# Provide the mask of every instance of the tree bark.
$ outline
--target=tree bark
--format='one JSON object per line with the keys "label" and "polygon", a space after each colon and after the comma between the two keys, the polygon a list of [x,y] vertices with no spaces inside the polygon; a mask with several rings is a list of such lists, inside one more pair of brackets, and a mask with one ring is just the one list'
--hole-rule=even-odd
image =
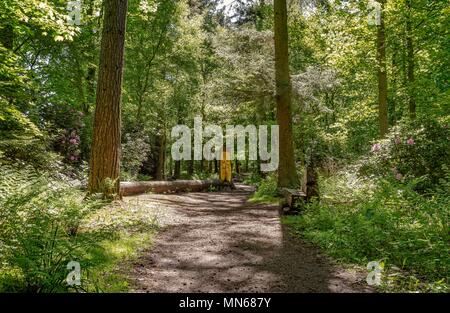
{"label": "tree bark", "polygon": [[[161,180],[165,178],[164,171],[165,167],[165,163],[166,143],[166,138],[165,134],[161,134],[158,138],[160,144],[159,148],[158,157],[158,162],[156,172],[156,180]],[[170,168],[170,173],[172,170],[172,168]]]}
{"label": "tree bark", "polygon": [[319,189],[318,180],[317,165],[314,159],[315,158],[311,158],[306,167],[306,184],[305,188],[306,193],[306,197],[308,201],[312,199],[313,198],[319,198]]}
{"label": "tree bark", "polygon": [[398,77],[397,77],[399,74],[397,69],[398,67],[398,51],[394,46],[393,48],[393,52],[391,65],[392,77],[391,82],[392,90],[394,91],[389,102],[389,109],[388,113],[389,117],[389,123],[392,125],[396,124],[397,120],[397,97],[395,92],[397,89],[397,81]]}
{"label": "tree bark", "polygon": [[207,161],[208,163],[208,173],[211,174],[213,173],[213,161]]}
{"label": "tree bark", "polygon": [[175,179],[179,179],[181,175],[181,162],[180,160],[176,160],[175,162],[174,171],[174,177]]}
{"label": "tree bark", "polygon": [[413,120],[416,116],[416,104],[414,94],[414,85],[415,77],[414,72],[415,68],[414,51],[414,47],[412,35],[412,30],[411,11],[412,9],[411,4],[411,0],[407,0],[406,3],[407,5],[408,15],[406,23],[406,34],[407,56],[407,73],[408,85],[409,115]]}
{"label": "tree bark", "polygon": [[169,158],[169,164],[168,168],[169,167],[167,175],[167,177],[171,177],[170,178],[174,175],[172,174],[173,172],[173,158]]}
{"label": "tree bark", "polygon": [[[127,8],[127,0],[104,0],[104,17],[100,56],[100,61],[94,121],[93,138],[90,162],[89,189],[89,193],[102,192],[109,194],[119,194],[119,188],[121,134],[121,94],[123,74],[124,52]],[[108,179],[112,182],[106,191],[104,182]]]}
{"label": "tree bark", "polygon": [[219,171],[219,161],[216,159],[214,159],[214,173],[218,173]]}
{"label": "tree bark", "polygon": [[280,139],[279,148],[278,187],[298,187],[298,179],[296,171],[294,153],[292,129],[291,96],[291,83],[289,69],[288,40],[287,19],[287,11],[286,0],[274,0],[274,17],[275,55],[276,89],[277,119],[280,133],[279,136]]}
{"label": "tree bark", "polygon": [[388,129],[388,115],[387,92],[387,82],[386,59],[386,41],[385,37],[384,10],[386,0],[379,0],[381,7],[380,25],[377,26],[377,50],[378,72],[378,96],[379,118],[379,128],[380,136],[383,137],[387,133]]}
{"label": "tree bark", "polygon": [[190,178],[194,173],[194,160],[192,159],[188,161],[187,173]]}

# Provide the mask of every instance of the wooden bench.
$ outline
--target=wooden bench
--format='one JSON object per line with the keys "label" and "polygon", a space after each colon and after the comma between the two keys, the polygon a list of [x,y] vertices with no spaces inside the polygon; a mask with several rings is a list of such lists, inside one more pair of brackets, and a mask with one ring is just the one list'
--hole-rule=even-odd
{"label": "wooden bench", "polygon": [[295,189],[286,188],[282,188],[281,193],[284,198],[281,203],[280,206],[281,213],[284,215],[294,215],[299,213],[304,205],[307,197],[305,193],[299,190]]}

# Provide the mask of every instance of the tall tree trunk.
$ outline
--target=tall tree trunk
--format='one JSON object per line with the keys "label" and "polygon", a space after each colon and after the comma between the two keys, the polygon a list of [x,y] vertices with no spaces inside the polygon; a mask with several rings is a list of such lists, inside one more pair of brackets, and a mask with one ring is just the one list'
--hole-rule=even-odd
{"label": "tall tree trunk", "polygon": [[[205,92],[202,93],[201,113],[202,121],[205,121],[206,111],[206,101],[207,101]],[[202,173],[207,171],[207,166],[208,166],[207,162],[204,157],[201,157],[200,164],[200,172]],[[205,86],[207,83],[207,74],[205,69],[205,65],[203,63],[201,64],[202,70],[202,75],[203,85]],[[202,142],[202,147],[204,143],[205,142]],[[202,140],[204,141],[204,137]]]}
{"label": "tall tree trunk", "polygon": [[380,25],[377,26],[377,50],[378,72],[378,96],[379,118],[379,128],[380,136],[383,137],[387,133],[388,129],[388,115],[387,92],[387,82],[386,59],[386,43],[385,34],[384,13],[384,9],[386,0],[379,0],[381,7]]}
{"label": "tall tree trunk", "polygon": [[408,13],[406,24],[406,34],[407,56],[407,74],[408,84],[409,115],[413,120],[416,116],[416,104],[414,94],[414,85],[415,77],[414,72],[415,68],[414,51],[414,47],[412,35],[412,22],[411,17],[412,19],[411,13],[412,9],[411,4],[411,0],[407,0],[406,2]]}
{"label": "tall tree trunk", "polygon": [[193,156],[191,156],[191,160],[188,160],[188,162],[187,173],[189,177],[192,177],[194,173],[194,161]]}
{"label": "tall tree trunk", "polygon": [[[96,41],[95,43],[94,21],[91,21],[89,26],[90,36],[88,42],[88,46],[92,49],[89,53],[88,58],[89,61],[88,68],[85,79],[87,84],[86,89],[86,96],[87,102],[85,107],[83,107],[83,111],[86,115],[90,113],[91,106],[95,98],[95,84],[96,66],[94,65],[95,61],[95,49]],[[87,10],[87,15],[92,18],[94,15],[94,5],[95,0],[89,0]]]}
{"label": "tall tree trunk", "polygon": [[[255,163],[254,164],[255,168],[254,173],[256,173],[261,176],[262,175],[261,168],[261,161],[259,153],[257,155],[257,159]],[[280,148],[281,150],[281,147]]]}
{"label": "tall tree trunk", "polygon": [[219,161],[216,159],[214,159],[214,173],[218,173],[219,171]]}
{"label": "tall tree trunk", "polygon": [[181,174],[181,162],[180,160],[176,160],[175,162],[174,171],[174,177],[175,179],[179,179]]}
{"label": "tall tree trunk", "polygon": [[296,171],[293,144],[291,108],[291,85],[289,69],[288,41],[287,18],[287,11],[286,0],[274,0],[274,17],[275,57],[276,85],[277,121],[279,127],[279,136],[280,140],[279,145],[278,187],[298,187],[298,179]]}
{"label": "tall tree trunk", "polygon": [[208,163],[208,173],[211,174],[213,173],[213,161],[207,161]]}
{"label": "tall tree trunk", "polygon": [[391,82],[392,90],[394,91],[391,97],[391,100],[389,100],[389,105],[390,103],[388,114],[390,119],[389,121],[391,125],[392,125],[396,124],[397,120],[397,114],[396,110],[397,104],[397,99],[395,91],[397,90],[397,80],[398,70],[397,72],[398,64],[397,66],[398,53],[397,49],[394,48],[394,52],[393,53],[391,66],[392,70],[392,77]]}
{"label": "tall tree trunk", "polygon": [[[168,168],[169,166],[167,177],[171,178],[172,176],[173,178],[173,158],[169,158],[169,164]],[[165,177],[162,178],[165,179]]]}
{"label": "tall tree trunk", "polygon": [[[166,138],[165,133],[160,135],[159,135],[158,139],[160,144],[158,154],[158,162],[156,172],[156,180],[163,180],[165,175],[164,176],[165,164],[166,143]],[[172,168],[170,168],[170,172],[172,172]]]}
{"label": "tall tree trunk", "polygon": [[202,172],[206,172],[207,169],[206,162],[204,159],[205,158],[202,158],[199,163],[199,171]]}
{"label": "tall tree trunk", "polygon": [[318,177],[317,170],[316,166],[313,161],[312,161],[308,163],[306,170],[306,187],[305,185],[307,199],[308,201],[313,198],[318,198],[319,196]]}
{"label": "tall tree trunk", "polygon": [[[89,192],[92,193],[101,191],[110,194],[119,194],[119,188],[121,133],[121,93],[123,74],[124,53],[127,7],[127,0],[104,0],[104,16],[102,37],[101,44],[100,61],[98,81],[94,121],[93,138],[90,161]],[[102,186],[106,179],[110,179],[114,184],[107,190],[101,190],[106,186]]]}

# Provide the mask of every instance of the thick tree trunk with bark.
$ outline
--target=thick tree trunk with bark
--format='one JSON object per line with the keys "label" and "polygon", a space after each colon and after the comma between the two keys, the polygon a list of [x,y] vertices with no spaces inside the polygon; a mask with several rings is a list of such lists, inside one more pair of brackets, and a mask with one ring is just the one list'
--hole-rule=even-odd
{"label": "thick tree trunk with bark", "polygon": [[379,128],[380,136],[383,137],[387,133],[388,129],[388,114],[387,91],[387,82],[386,59],[386,43],[385,34],[384,13],[384,9],[386,0],[380,0],[381,8],[380,25],[377,26],[377,50],[378,72],[378,96],[379,118]]}
{"label": "thick tree trunk with bark", "polygon": [[[120,153],[121,141],[121,94],[123,71],[125,34],[127,9],[127,0],[104,0],[104,16],[101,46],[99,72],[97,90],[93,135],[90,163],[89,188],[89,193],[102,192],[110,194],[119,194]],[[106,191],[104,183],[108,179],[113,183]]]}
{"label": "thick tree trunk with bark", "polygon": [[275,17],[274,24],[275,48],[276,93],[277,115],[277,121],[280,131],[278,181],[278,187],[297,187],[299,182],[296,171],[294,153],[292,129],[291,96],[291,85],[289,69],[288,42],[287,17],[287,11],[286,0],[274,0],[274,13]]}

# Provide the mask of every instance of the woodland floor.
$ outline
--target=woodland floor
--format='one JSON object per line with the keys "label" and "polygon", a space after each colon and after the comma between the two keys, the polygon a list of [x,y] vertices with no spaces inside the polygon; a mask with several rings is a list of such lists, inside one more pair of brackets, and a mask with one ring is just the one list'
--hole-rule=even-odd
{"label": "woodland floor", "polygon": [[129,204],[137,202],[151,206],[159,205],[158,219],[163,228],[156,236],[151,249],[142,251],[141,256],[132,263],[131,272],[127,274],[132,289],[136,292],[372,292],[365,281],[365,273],[342,268],[320,253],[318,249],[294,237],[280,221],[277,205],[247,203],[247,201],[253,190],[250,186],[238,185],[234,191],[174,194],[146,194],[125,199]]}

